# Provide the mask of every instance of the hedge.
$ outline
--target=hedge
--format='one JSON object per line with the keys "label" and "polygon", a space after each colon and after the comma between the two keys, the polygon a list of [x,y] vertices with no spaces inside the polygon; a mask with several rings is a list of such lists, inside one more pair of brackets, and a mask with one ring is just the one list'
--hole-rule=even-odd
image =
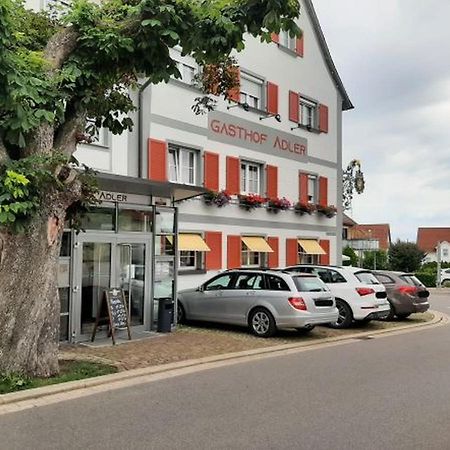
{"label": "hedge", "polygon": [[415,275],[426,287],[436,287],[436,280],[437,276],[436,272],[431,273],[429,272],[416,272]]}

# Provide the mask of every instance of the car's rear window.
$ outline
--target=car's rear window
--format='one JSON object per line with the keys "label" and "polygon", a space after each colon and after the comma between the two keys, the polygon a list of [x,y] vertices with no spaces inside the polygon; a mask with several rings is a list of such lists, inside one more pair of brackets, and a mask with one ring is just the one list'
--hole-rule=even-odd
{"label": "car's rear window", "polygon": [[298,291],[301,292],[322,292],[328,290],[326,286],[319,278],[315,277],[309,277],[293,276],[293,279]]}
{"label": "car's rear window", "polygon": [[356,272],[355,275],[360,282],[367,284],[380,284],[380,283],[377,279],[371,272],[366,271],[362,271],[360,272]]}
{"label": "car's rear window", "polygon": [[413,275],[402,275],[398,278],[400,278],[408,284],[411,285],[416,286],[420,286],[420,287],[424,286],[418,278],[417,278]]}

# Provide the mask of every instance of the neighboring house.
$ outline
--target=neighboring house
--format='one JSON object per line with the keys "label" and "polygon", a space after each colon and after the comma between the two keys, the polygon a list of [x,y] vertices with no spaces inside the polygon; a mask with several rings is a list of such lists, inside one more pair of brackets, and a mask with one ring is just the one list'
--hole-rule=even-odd
{"label": "neighboring house", "polygon": [[418,228],[416,245],[426,254],[423,262],[437,262],[438,258],[437,249],[440,242],[441,255],[440,262],[450,262],[450,228],[440,227],[422,227]]}
{"label": "neighboring house", "polygon": [[[76,341],[87,337],[96,314],[96,305],[105,287],[122,287],[131,293],[130,306],[133,325],[148,331],[155,328],[157,300],[162,297],[176,298],[177,289],[199,285],[208,277],[226,268],[267,266],[274,267],[304,263],[340,264],[342,255],[342,212],[331,218],[317,213],[300,215],[292,209],[275,213],[265,206],[249,211],[239,206],[238,195],[255,195],[326,206],[342,204],[342,112],[353,108],[332,59],[311,0],[300,0],[302,15],[297,21],[304,34],[301,39],[290,38],[285,31],[274,36],[272,43],[261,43],[259,39],[247,36],[245,50],[235,55],[239,66],[240,88],[230,103],[219,98],[216,110],[204,115],[195,116],[190,108],[201,92],[193,85],[194,77],[201,69],[190,56],[182,56],[179,48],[169,49],[178,64],[182,79],[171,79],[168,84],[149,85],[134,95],[138,111],[133,116],[135,130],[118,137],[102,130],[95,145],[82,145],[75,155],[78,159],[99,171],[102,204],[91,215],[85,234],[67,233],[64,260],[67,277],[61,276],[64,318],[62,325],[66,338]],[[179,202],[205,190],[227,190],[232,196],[231,204],[221,207],[205,204],[201,197]],[[34,0],[35,9],[52,2],[42,0]]]}

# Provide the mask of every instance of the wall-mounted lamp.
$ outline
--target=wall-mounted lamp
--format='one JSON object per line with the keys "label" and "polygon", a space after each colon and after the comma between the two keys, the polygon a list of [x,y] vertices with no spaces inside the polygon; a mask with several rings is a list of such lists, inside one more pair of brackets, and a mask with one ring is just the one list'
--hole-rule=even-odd
{"label": "wall-mounted lamp", "polygon": [[267,115],[259,117],[259,119],[260,121],[268,118],[274,117],[277,122],[281,123],[281,115],[272,113]]}
{"label": "wall-mounted lamp", "polygon": [[250,107],[248,104],[249,103],[242,103],[238,102],[233,105],[229,106],[227,106],[227,110],[234,108],[239,106],[243,108],[246,112],[249,111]]}

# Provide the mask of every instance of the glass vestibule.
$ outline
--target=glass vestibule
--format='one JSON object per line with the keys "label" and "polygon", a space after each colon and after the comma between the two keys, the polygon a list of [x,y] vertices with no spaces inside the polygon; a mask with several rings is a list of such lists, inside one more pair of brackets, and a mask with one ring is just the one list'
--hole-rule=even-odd
{"label": "glass vestibule", "polygon": [[129,312],[131,325],[147,330],[156,328],[158,298],[174,298],[176,290],[176,262],[175,258],[176,236],[176,213],[173,207],[135,207],[131,205],[105,204],[89,214],[83,224],[85,231],[74,237],[71,324],[72,340],[86,340],[92,332],[97,315],[105,290],[115,287],[123,289]]}

